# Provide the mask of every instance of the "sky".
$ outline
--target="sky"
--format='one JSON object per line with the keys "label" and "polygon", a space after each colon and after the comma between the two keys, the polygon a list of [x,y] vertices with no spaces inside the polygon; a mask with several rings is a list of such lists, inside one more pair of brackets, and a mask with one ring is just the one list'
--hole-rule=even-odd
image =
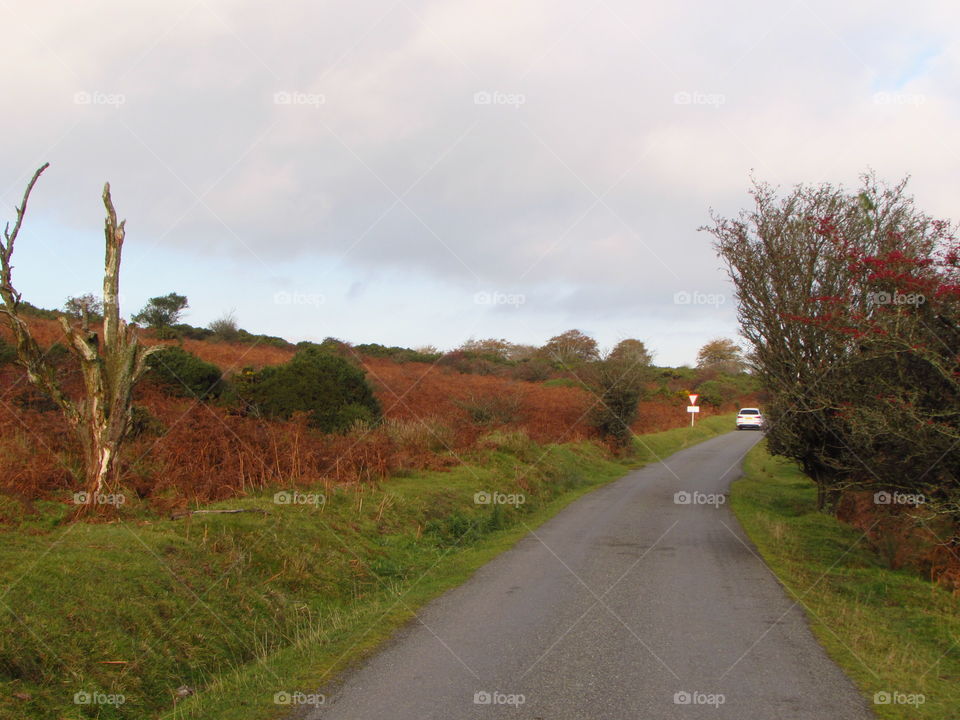
{"label": "sky", "polygon": [[661,365],[692,363],[699,347],[712,338],[737,336],[735,297],[707,233],[697,231],[714,211],[730,217],[748,204],[750,176],[782,186],[826,181],[851,185],[868,168],[890,182],[911,175],[910,189],[925,212],[956,220],[960,151],[960,6],[941,2],[670,2],[534,0],[342,0],[275,3],[231,1],[2,0],[0,152],[0,201],[9,220],[34,169],[51,162],[34,193],[14,258],[14,284],[27,301],[56,308],[69,296],[98,291],[102,282],[103,226],[102,185],[109,180],[119,214],[128,220],[121,284],[123,314],[132,315],[151,297],[177,291],[191,301],[185,321],[200,327],[232,310],[243,328],[296,341],[335,337],[352,342],[451,349],[472,337],[538,344],[572,327],[593,335],[604,349],[629,336],[646,342]]}

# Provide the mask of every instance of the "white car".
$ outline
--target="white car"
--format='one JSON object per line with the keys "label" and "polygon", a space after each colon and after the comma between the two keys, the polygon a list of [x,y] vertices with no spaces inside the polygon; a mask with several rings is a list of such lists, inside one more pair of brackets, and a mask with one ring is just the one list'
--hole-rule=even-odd
{"label": "white car", "polygon": [[753,429],[762,430],[763,418],[759,408],[743,408],[738,411],[736,422],[736,426],[737,430],[748,429]]}

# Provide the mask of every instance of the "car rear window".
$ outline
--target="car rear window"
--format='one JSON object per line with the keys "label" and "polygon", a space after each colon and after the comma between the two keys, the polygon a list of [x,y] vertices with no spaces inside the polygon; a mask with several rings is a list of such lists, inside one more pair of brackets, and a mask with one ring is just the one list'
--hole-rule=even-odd
{"label": "car rear window", "polygon": [[756,409],[743,409],[739,411],[739,415],[759,415],[760,411]]}

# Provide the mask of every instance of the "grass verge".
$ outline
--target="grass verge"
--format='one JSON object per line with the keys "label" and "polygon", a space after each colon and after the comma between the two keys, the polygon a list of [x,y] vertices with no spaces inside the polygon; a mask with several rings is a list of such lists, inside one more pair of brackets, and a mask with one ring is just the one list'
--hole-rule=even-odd
{"label": "grass verge", "polygon": [[[46,515],[0,530],[0,718],[55,720],[149,718],[223,720],[251,720],[281,716],[292,708],[281,703],[298,692],[309,693],[375,648],[430,599],[464,581],[477,569],[576,498],[638,466],[729,430],[732,416],[706,418],[695,429],[680,428],[637,439],[632,456],[614,460],[596,443],[538,446],[522,433],[494,432],[484,438],[476,455],[450,471],[395,477],[377,486],[284,489],[208,507],[245,513],[196,515],[182,520],[140,518],[107,524],[61,524],[62,506],[48,508]],[[523,497],[523,504],[478,504],[476,493]]]}
{"label": "grass verge", "polygon": [[960,601],[949,592],[907,571],[890,570],[860,531],[816,510],[814,484],[791,462],[769,455],[762,442],[746,456],[743,478],[732,485],[731,507],[765,560],[792,597],[804,606],[815,634],[831,656],[858,685],[878,717],[891,720],[957,720],[960,714]]}

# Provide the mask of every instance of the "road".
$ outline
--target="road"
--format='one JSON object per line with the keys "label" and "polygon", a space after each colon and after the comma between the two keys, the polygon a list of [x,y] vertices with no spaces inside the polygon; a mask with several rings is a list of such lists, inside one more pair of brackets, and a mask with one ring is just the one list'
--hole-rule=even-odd
{"label": "road", "polygon": [[578,500],[480,570],[469,581],[425,606],[408,626],[363,665],[326,690],[326,703],[304,716],[312,720],[409,720],[479,718],[563,720],[710,718],[716,720],[865,720],[873,717],[859,693],[813,638],[803,613],[760,560],[724,501],[730,482],[740,475],[740,459],[761,435],[750,431],[719,436],[635,472]]}

